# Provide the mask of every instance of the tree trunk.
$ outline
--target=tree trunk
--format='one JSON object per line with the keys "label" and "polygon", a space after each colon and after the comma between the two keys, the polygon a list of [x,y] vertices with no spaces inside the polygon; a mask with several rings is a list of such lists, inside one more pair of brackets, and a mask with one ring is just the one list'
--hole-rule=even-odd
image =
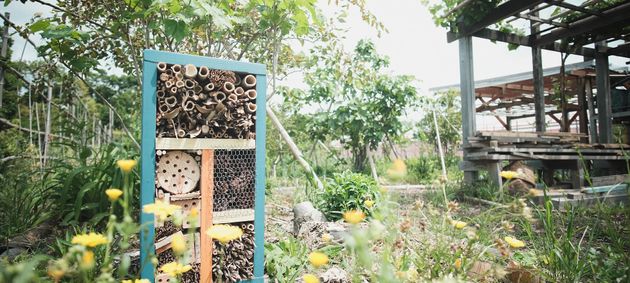
{"label": "tree trunk", "polygon": [[369,146],[366,146],[366,150],[371,171],[372,176],[377,184],[379,183],[379,179],[378,177],[377,170],[373,157],[372,153],[370,151]]}
{"label": "tree trunk", "polygon": [[350,150],[353,154],[353,170],[356,172],[363,172],[365,168],[365,165],[367,157],[367,152],[366,147],[357,147]]}

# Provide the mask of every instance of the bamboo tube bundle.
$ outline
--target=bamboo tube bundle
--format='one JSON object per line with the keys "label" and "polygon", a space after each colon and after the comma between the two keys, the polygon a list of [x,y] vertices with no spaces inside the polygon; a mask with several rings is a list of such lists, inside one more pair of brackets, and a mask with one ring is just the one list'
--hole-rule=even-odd
{"label": "bamboo tube bundle", "polygon": [[256,87],[256,77],[252,75],[236,73],[230,71],[210,69],[204,66],[157,63],[158,75],[156,98],[157,96],[157,137],[194,138],[214,138],[251,139],[255,138]]}
{"label": "bamboo tube bundle", "polygon": [[216,281],[223,282],[237,282],[242,280],[251,279],[253,276],[253,258],[255,245],[254,242],[254,226],[252,222],[244,222],[230,224],[239,227],[243,230],[243,236],[239,239],[230,242],[224,245],[217,241],[213,241],[213,257],[223,259],[220,261],[213,261],[213,277]]}

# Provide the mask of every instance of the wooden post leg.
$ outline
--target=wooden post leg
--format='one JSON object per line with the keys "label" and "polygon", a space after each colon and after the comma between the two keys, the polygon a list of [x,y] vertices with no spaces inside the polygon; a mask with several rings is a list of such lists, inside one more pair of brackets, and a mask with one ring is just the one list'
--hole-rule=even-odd
{"label": "wooden post leg", "polygon": [[570,169],[570,179],[572,186],[573,190],[579,190],[583,187],[584,183],[584,171],[580,160],[576,160],[575,166],[571,166],[574,167]]}
{"label": "wooden post leg", "polygon": [[200,231],[201,245],[200,252],[201,250],[200,283],[212,283],[212,239],[205,232],[212,226],[213,204],[213,196],[214,182],[213,178],[214,174],[214,151],[210,149],[205,149],[202,151],[201,166],[201,180],[200,184],[201,198],[201,207],[200,211],[201,225]]}
{"label": "wooden post leg", "polygon": [[502,162],[498,161],[496,162],[492,162],[486,165],[489,173],[489,177],[492,182],[499,187],[499,191],[503,189],[502,178],[500,175],[502,168],[501,163]]}

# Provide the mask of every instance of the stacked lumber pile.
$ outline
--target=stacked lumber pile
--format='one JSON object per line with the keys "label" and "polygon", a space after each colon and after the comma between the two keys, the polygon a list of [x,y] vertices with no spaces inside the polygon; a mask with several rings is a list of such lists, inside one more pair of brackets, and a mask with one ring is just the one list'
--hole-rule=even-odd
{"label": "stacked lumber pile", "polygon": [[466,156],[468,160],[576,160],[580,159],[595,160],[621,160],[625,159],[624,150],[630,149],[630,145],[622,144],[588,144],[580,143],[580,140],[587,136],[583,134],[559,132],[523,132],[501,131],[478,131],[474,137],[470,137],[468,143],[463,146],[467,151]]}

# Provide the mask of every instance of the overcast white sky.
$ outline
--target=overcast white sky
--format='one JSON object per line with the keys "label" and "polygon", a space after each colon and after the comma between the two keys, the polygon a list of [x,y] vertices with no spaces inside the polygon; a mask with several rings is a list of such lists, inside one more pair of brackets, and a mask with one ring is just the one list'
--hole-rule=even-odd
{"label": "overcast white sky", "polygon": [[[428,88],[459,83],[458,47],[457,42],[447,44],[446,39],[446,30],[435,26],[427,9],[417,0],[368,0],[368,9],[373,12],[380,21],[384,23],[389,32],[379,38],[374,30],[361,20],[359,12],[355,10],[351,11],[346,24],[348,32],[345,44],[347,48],[352,48],[359,39],[369,38],[374,41],[379,52],[390,57],[392,73],[414,75],[419,81],[418,87],[425,95]],[[531,70],[531,51],[527,48],[520,48],[514,51],[508,51],[507,46],[501,43],[496,44],[487,40],[473,39],[475,79],[483,79],[523,72]],[[50,8],[34,3],[14,1],[7,8],[13,20],[19,24],[25,23],[37,12],[48,13]],[[557,66],[560,62],[560,53],[543,51],[543,68]],[[15,60],[19,58],[24,41],[14,36],[16,50],[13,55]],[[293,76],[283,83],[294,86],[302,86],[300,76]],[[36,51],[27,46],[24,56],[25,61],[36,58]],[[330,6],[327,1],[320,1],[325,14],[332,14],[335,8]],[[582,61],[582,57],[572,56],[566,62],[570,63]],[[625,63],[621,60],[612,58],[610,62],[620,65]]]}

